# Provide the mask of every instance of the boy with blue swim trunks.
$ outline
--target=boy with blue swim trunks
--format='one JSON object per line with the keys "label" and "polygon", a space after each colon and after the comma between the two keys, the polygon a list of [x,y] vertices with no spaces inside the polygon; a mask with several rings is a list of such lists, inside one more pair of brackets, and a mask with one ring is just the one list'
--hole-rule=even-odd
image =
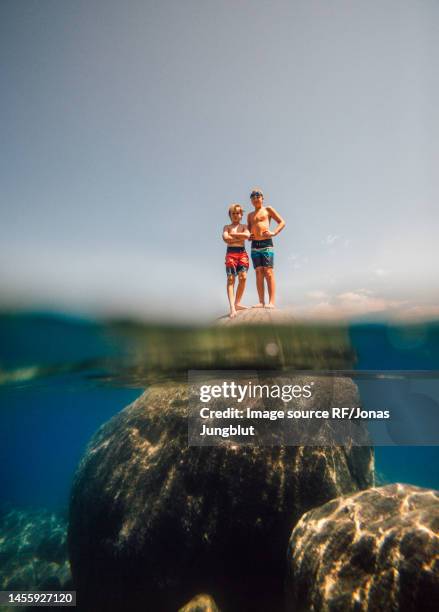
{"label": "boy with blue swim trunks", "polygon": [[[286,223],[273,207],[269,206],[264,206],[264,197],[261,189],[255,189],[250,193],[250,198],[255,210],[249,214],[247,220],[251,243],[251,256],[256,275],[256,280],[259,303],[253,307],[263,308],[275,308],[275,280],[273,268],[274,264],[273,242],[272,237],[276,236],[285,227]],[[269,228],[271,219],[277,222],[276,228],[271,232]],[[269,303],[265,305],[265,281],[267,284]]]}

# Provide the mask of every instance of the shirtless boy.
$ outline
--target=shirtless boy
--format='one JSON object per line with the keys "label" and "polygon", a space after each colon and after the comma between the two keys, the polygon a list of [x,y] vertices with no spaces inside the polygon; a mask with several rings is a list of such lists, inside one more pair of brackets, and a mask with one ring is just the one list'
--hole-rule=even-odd
{"label": "shirtless boy", "polygon": [[[251,245],[251,256],[256,275],[256,280],[259,302],[255,307],[275,308],[275,280],[273,268],[274,263],[273,242],[272,237],[276,236],[285,226],[285,222],[272,206],[264,206],[264,197],[262,191],[258,189],[254,189],[250,194],[250,198],[255,210],[249,214],[247,220],[250,233]],[[265,306],[265,287],[264,282],[268,283],[267,284],[269,302]],[[271,219],[278,223],[276,227],[272,232],[269,227]]]}
{"label": "shirtless boy", "polygon": [[[244,211],[239,204],[232,204],[229,208],[229,216],[231,220],[230,224],[224,226],[222,237],[227,244],[227,249],[225,261],[227,278],[227,292],[230,308],[230,318],[235,318],[238,310],[242,310],[246,308],[240,304],[245,288],[247,272],[249,265],[249,259],[245,247],[245,239],[250,238],[250,233],[246,226],[241,223]],[[238,285],[236,295],[234,295],[235,277],[238,276]]]}

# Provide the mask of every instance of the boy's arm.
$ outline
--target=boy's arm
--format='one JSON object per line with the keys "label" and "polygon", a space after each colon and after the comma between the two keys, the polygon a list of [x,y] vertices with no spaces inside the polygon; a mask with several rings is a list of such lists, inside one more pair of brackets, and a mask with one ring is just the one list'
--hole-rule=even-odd
{"label": "boy's arm", "polygon": [[249,236],[248,238],[249,240],[253,240],[252,225],[253,213],[249,213],[247,217],[247,227],[249,232]]}
{"label": "boy's arm", "polygon": [[233,240],[230,235],[228,229],[229,231],[229,228],[227,224],[225,227],[224,225],[222,236],[223,241],[227,243]]}
{"label": "boy's arm", "polygon": [[274,231],[272,233],[270,230],[266,230],[263,235],[275,236],[279,234],[286,225],[286,223],[284,220],[277,212],[273,207],[269,206],[266,206],[267,210],[271,219],[272,217],[277,223],[278,224]]}
{"label": "boy's arm", "polygon": [[250,237],[250,232],[245,225],[243,225],[241,231],[233,234],[234,237],[240,239],[246,239]]}

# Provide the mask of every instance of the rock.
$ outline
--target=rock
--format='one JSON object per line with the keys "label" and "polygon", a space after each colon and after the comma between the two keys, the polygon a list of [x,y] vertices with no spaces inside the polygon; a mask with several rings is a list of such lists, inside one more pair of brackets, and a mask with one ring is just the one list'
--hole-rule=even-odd
{"label": "rock", "polygon": [[71,577],[66,545],[67,525],[64,517],[43,509],[37,510],[11,508],[0,513],[0,590],[55,590],[69,589],[71,585]]}
{"label": "rock", "polygon": [[270,326],[275,325],[291,325],[298,322],[297,321],[291,310],[260,308],[249,308],[249,309],[238,311],[236,317],[231,319],[228,314],[216,320],[218,325],[266,325]]}
{"label": "rock", "polygon": [[220,611],[212,597],[206,594],[202,594],[195,597],[187,604],[180,608],[179,612],[220,612]]}
{"label": "rock", "polygon": [[259,316],[261,309],[255,309],[254,313],[238,315],[237,319],[220,321],[215,325],[203,326],[120,324],[111,326],[111,339],[123,348],[123,354],[129,357],[125,366],[112,373],[124,384],[128,381],[138,385],[148,386],[159,382],[178,379],[187,381],[187,370],[255,369],[277,370],[290,368],[296,370],[352,370],[357,358],[350,337],[349,326],[340,324],[296,322],[288,317],[288,311],[265,311],[261,314],[272,322],[266,325],[253,325],[246,317]]}
{"label": "rock", "polygon": [[[84,610],[142,609],[142,604],[155,612],[177,610],[197,592],[209,592],[221,608],[227,610],[275,610],[281,607],[288,537],[294,524],[304,512],[335,497],[373,485],[373,451],[369,448],[351,448],[242,446],[231,444],[213,447],[188,447],[188,385],[170,384],[154,386],[100,429],[90,443],[75,476],[71,498],[68,542],[73,576]],[[339,385],[338,392],[347,391],[352,394],[356,386],[350,381]]]}
{"label": "rock", "polygon": [[[232,319],[227,315],[217,320],[215,325],[210,328],[211,337],[221,346],[222,357],[216,359],[218,370],[223,359],[228,360],[227,367],[236,369],[253,367],[268,369],[293,368],[297,370],[313,370],[352,369],[356,360],[356,355],[350,340],[348,327],[341,324],[333,325],[300,321],[295,318],[292,310],[284,309],[251,308],[240,312]],[[197,369],[194,364],[191,369]]]}
{"label": "rock", "polygon": [[336,499],[303,515],[291,535],[288,552],[288,584],[289,600],[287,610],[351,611],[376,610],[393,612],[399,610],[418,612],[437,609],[439,598],[439,492],[408,485],[392,484]]}

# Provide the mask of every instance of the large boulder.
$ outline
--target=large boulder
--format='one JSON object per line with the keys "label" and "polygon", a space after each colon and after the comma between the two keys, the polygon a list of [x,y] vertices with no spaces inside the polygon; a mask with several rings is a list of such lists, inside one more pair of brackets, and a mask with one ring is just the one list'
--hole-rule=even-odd
{"label": "large boulder", "polygon": [[[188,446],[188,384],[155,385],[100,429],[90,443],[75,477],[70,503],[69,548],[73,577],[83,609],[97,611],[147,609],[156,612],[177,610],[196,593],[209,592],[222,610],[278,610],[282,605],[287,542],[292,527],[304,512],[335,497],[373,485],[373,451],[368,447],[288,447],[248,446],[229,443],[211,447]],[[340,401],[357,401],[355,385],[347,379],[337,386]]]}
{"label": "large boulder", "polygon": [[295,612],[306,611],[379,611],[386,612],[401,610],[414,612],[438,609],[439,595],[439,492],[408,485],[392,484],[339,498],[307,513],[301,518],[292,533],[288,551],[288,586],[289,602],[287,609]]}

